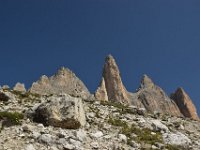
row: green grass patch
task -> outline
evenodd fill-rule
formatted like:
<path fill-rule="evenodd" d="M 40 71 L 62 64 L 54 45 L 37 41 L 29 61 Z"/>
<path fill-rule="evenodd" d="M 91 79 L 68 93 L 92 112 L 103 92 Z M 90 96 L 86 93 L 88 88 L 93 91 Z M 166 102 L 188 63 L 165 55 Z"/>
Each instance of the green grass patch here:
<path fill-rule="evenodd" d="M 132 140 L 133 140 L 139 143 L 145 143 L 153 145 L 158 142 L 160 143 L 164 143 L 163 142 L 162 136 L 160 132 L 155 132 L 155 134 L 152 134 L 152 131 L 150 129 L 146 128 L 144 128 L 142 129 L 133 124 L 131 126 L 125 121 L 121 121 L 123 120 L 113 118 L 109 118 L 108 123 L 114 126 L 118 126 L 121 127 L 120 133 L 126 135 L 128 138 L 128 144 L 130 144 Z M 132 135 L 133 133 L 137 135 L 136 137 L 132 137 Z"/>
<path fill-rule="evenodd" d="M 16 112 L 0 112 L 0 120 L 3 120 L 2 126 L 9 126 L 16 125 L 20 125 L 20 120 L 24 118 L 24 115 L 22 113 Z"/>
<path fill-rule="evenodd" d="M 168 145 L 164 147 L 169 150 L 181 150 L 184 149 L 179 146 L 172 145 Z"/>

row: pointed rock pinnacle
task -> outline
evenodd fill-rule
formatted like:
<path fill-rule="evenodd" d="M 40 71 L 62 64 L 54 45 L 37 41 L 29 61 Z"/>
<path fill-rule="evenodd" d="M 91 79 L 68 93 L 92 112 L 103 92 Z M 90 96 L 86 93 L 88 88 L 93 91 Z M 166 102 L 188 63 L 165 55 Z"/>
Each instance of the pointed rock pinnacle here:
<path fill-rule="evenodd" d="M 105 62 L 103 70 L 103 77 L 105 84 L 105 89 L 103 93 L 105 93 L 107 92 L 108 101 L 109 100 L 113 102 L 128 103 L 129 103 L 129 99 L 128 96 L 127 91 L 122 82 L 120 74 L 119 69 L 115 61 L 115 60 L 112 55 L 108 55 L 105 60 Z M 102 94 L 103 95 L 99 97 L 104 97 L 104 95 Z M 106 92 L 105 91 L 106 89 Z"/>
<path fill-rule="evenodd" d="M 104 78 L 102 78 L 100 85 L 95 93 L 95 98 L 99 100 L 106 101 L 108 101 L 108 97 L 106 89 L 105 82 Z"/>
<path fill-rule="evenodd" d="M 196 109 L 196 108 L 191 99 L 188 95 L 184 90 L 183 88 L 178 88 L 175 93 L 171 95 L 171 98 L 175 101 L 179 108 L 182 114 L 186 117 L 187 117 L 197 120 L 199 119 Z"/>
<path fill-rule="evenodd" d="M 141 81 L 141 88 L 153 88 L 154 86 L 154 84 L 152 80 L 145 74 L 144 76 L 143 74 L 143 77 Z"/>

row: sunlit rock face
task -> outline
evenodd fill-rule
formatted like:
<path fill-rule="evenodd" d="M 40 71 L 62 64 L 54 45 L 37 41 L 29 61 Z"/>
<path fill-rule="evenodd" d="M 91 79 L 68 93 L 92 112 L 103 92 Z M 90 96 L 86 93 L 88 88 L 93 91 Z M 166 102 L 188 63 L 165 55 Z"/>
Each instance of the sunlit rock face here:
<path fill-rule="evenodd" d="M 112 102 L 127 103 L 127 104 L 130 103 L 129 96 L 128 98 L 128 93 L 122 82 L 118 66 L 117 65 L 113 56 L 109 55 L 108 55 L 105 60 L 105 62 L 103 70 L 103 77 L 102 84 L 100 84 L 99 90 L 97 90 L 96 94 L 95 94 L 98 100 L 100 98 L 101 100 L 103 97 L 106 101 L 107 99 Z M 107 93 L 107 97 L 106 95 Z"/>
<path fill-rule="evenodd" d="M 178 88 L 175 93 L 172 94 L 171 97 L 176 103 L 178 106 L 182 114 L 186 117 L 187 117 L 197 120 L 199 119 L 196 109 L 196 108 L 191 99 L 188 95 L 184 90 L 183 88 Z"/>
<path fill-rule="evenodd" d="M 17 84 L 16 82 L 16 84 L 13 88 L 14 91 L 22 92 L 26 92 L 26 89 L 24 84 L 18 82 Z"/>
<path fill-rule="evenodd" d="M 179 109 L 174 101 L 170 99 L 162 89 L 153 83 L 153 81 L 146 75 L 144 75 L 141 81 L 141 84 L 139 89 L 137 93 L 138 101 L 140 101 L 148 111 L 152 113 L 157 112 L 161 113 L 162 114 L 167 114 L 175 116 L 182 116 L 182 115 Z"/>
<path fill-rule="evenodd" d="M 95 93 L 95 98 L 102 101 L 108 101 L 108 97 L 106 88 L 105 83 L 105 81 L 103 77 L 100 84 L 100 85 Z"/>
<path fill-rule="evenodd" d="M 90 96 L 90 93 L 84 84 L 73 72 L 66 68 L 62 67 L 62 68 L 58 70 L 58 72 L 54 75 L 48 78 L 46 75 L 42 76 L 39 81 L 33 83 L 31 89 L 30 87 L 30 92 L 32 93 L 36 93 L 41 95 L 58 94 L 65 93 L 74 96 L 78 97 L 87 98 Z"/>

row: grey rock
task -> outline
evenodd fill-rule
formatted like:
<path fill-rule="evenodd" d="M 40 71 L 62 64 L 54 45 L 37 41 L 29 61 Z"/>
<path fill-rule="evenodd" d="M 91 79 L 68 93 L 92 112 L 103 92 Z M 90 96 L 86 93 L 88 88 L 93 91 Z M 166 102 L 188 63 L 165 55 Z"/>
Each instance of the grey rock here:
<path fill-rule="evenodd" d="M 180 146 L 188 146 L 191 142 L 191 140 L 185 135 L 180 132 L 176 132 L 178 133 L 164 133 L 163 135 L 163 139 L 166 144 L 168 144 Z"/>
<path fill-rule="evenodd" d="M 91 134 L 91 138 L 92 137 L 97 139 L 103 136 L 103 132 L 99 131 L 96 132 Z"/>
<path fill-rule="evenodd" d="M 72 144 L 67 144 L 69 143 L 65 144 L 64 147 L 63 145 L 64 149 L 70 150 L 74 150 L 75 148 L 76 147 Z"/>
<path fill-rule="evenodd" d="M 36 150 L 32 144 L 30 144 L 26 146 L 25 149 L 26 150 Z"/>
<path fill-rule="evenodd" d="M 87 133 L 82 129 L 79 129 L 79 130 L 75 132 L 76 136 L 77 137 L 79 141 L 83 142 L 86 138 L 87 137 Z"/>
<path fill-rule="evenodd" d="M 51 145 L 54 143 L 55 143 L 56 139 L 56 137 L 49 134 L 43 134 L 39 136 L 38 141 L 46 144 Z"/>
<path fill-rule="evenodd" d="M 119 140 L 122 142 L 127 143 L 127 139 L 126 135 L 122 134 L 119 134 Z"/>
<path fill-rule="evenodd" d="M 174 116 L 182 116 L 182 115 L 178 107 L 174 101 L 170 99 L 167 95 L 161 88 L 154 84 L 152 80 L 146 75 L 144 75 L 141 81 L 141 84 L 139 89 L 136 94 L 137 96 L 135 97 L 137 97 L 136 101 L 140 101 L 143 105 L 145 109 L 146 107 L 147 112 L 153 113 L 156 111 L 160 113 L 161 114 L 168 114 Z"/>
<path fill-rule="evenodd" d="M 44 124 L 45 126 L 49 125 L 57 127 L 65 128 L 70 129 L 75 129 L 80 128 L 80 127 L 85 125 L 86 121 L 85 116 L 85 114 L 82 101 L 80 98 L 75 98 L 68 95 L 62 95 L 58 97 L 54 96 L 50 97 L 48 97 L 47 102 L 42 103 L 35 111 L 35 113 L 33 119 L 36 123 L 37 122 Z"/>
<path fill-rule="evenodd" d="M 90 93 L 84 84 L 73 72 L 66 68 L 62 67 L 63 68 L 59 69 L 57 73 L 49 78 L 46 76 L 42 76 L 39 81 L 33 83 L 31 89 L 30 87 L 30 92 L 32 93 L 36 93 L 42 95 L 57 94 L 61 94 L 65 93 L 73 96 L 80 97 L 87 99 L 90 95 Z"/>
<path fill-rule="evenodd" d="M 161 131 L 168 132 L 169 130 L 167 126 L 160 122 L 162 121 L 158 120 L 152 120 L 152 126 L 154 131 Z"/>
<path fill-rule="evenodd" d="M 93 149 L 98 149 L 99 147 L 99 146 L 98 142 L 93 142 L 90 144 Z"/>

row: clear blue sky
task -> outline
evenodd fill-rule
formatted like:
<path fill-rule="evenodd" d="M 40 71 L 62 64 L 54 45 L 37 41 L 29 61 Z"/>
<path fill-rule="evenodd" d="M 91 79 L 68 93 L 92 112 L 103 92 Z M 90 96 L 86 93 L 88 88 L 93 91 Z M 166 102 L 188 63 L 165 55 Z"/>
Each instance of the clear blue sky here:
<path fill-rule="evenodd" d="M 200 0 L 96 0 L 22 0 L 0 0 L 0 66 L 1 70 L 0 77 L 0 85 L 7 84 L 12 87 L 17 81 L 24 82 L 28 87 L 43 74 L 50 75 L 54 74 L 60 66 L 66 66 L 75 72 L 84 82 L 89 89 L 93 92 L 99 84 L 100 78 L 105 56 L 111 53 L 116 59 L 120 68 L 123 81 L 129 91 L 134 91 L 139 85 L 142 74 L 146 73 L 160 86 L 169 94 L 175 90 L 179 86 L 183 87 L 188 93 L 200 111 L 200 8 Z"/>

